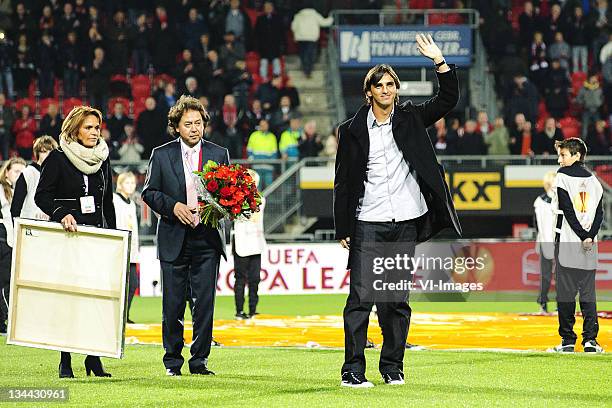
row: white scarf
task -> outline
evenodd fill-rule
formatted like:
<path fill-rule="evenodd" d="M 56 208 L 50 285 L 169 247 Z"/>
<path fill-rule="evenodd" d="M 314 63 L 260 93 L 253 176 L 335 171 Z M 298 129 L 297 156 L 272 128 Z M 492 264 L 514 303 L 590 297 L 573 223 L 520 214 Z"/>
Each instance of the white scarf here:
<path fill-rule="evenodd" d="M 109 150 L 105 141 L 101 138 L 98 139 L 98 143 L 94 147 L 90 148 L 86 147 L 75 141 L 66 140 L 66 138 L 62 136 L 60 139 L 60 147 L 72 164 L 83 173 L 88 175 L 96 173 L 100 168 L 103 162 L 109 155 Z"/>

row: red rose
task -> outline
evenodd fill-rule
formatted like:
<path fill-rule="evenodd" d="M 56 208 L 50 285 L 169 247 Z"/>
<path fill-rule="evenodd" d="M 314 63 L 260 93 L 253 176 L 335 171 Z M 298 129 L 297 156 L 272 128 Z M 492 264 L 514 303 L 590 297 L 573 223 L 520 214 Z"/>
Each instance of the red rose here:
<path fill-rule="evenodd" d="M 207 184 L 207 190 L 212 193 L 216 191 L 217 191 L 218 187 L 219 187 L 217 182 L 214 179 Z"/>
<path fill-rule="evenodd" d="M 239 205 L 235 205 L 231 208 L 231 212 L 234 214 L 240 214 L 241 210 L 241 207 Z"/>
<path fill-rule="evenodd" d="M 226 187 L 221 188 L 220 193 L 221 196 L 226 198 L 231 196 L 232 194 L 232 192 L 230 188 L 226 186 Z"/>

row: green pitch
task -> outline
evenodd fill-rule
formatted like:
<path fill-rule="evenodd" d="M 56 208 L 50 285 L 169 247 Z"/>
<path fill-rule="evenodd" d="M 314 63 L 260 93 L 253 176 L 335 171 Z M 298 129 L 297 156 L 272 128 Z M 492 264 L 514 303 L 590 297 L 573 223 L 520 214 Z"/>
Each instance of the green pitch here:
<path fill-rule="evenodd" d="M 377 371 L 379 350 L 367 350 L 368 368 L 366 375 L 376 386 L 372 389 L 346 389 L 339 386 L 339 372 L 343 359 L 343 350 L 315 350 L 292 348 L 213 348 L 209 366 L 218 375 L 214 377 L 190 376 L 185 364 L 182 377 L 166 378 L 161 359 L 164 351 L 161 346 L 127 346 L 123 360 L 103 359 L 106 369 L 113 374 L 112 378 L 87 378 L 82 364 L 83 356 L 73 354 L 73 366 L 77 379 L 57 379 L 58 352 L 5 345 L 5 338 L 0 338 L 0 391 L 6 395 L 4 387 L 69 387 L 69 403 L 61 406 L 95 406 L 122 407 L 126 406 L 177 407 L 197 406 L 227 407 L 362 407 L 377 406 L 400 407 L 488 407 L 492 406 L 539 407 L 611 406 L 612 394 L 609 380 L 612 376 L 612 354 L 586 355 L 582 352 L 571 355 L 556 355 L 541 353 L 512 353 L 436 351 L 407 352 L 405 359 L 406 385 L 397 387 L 384 386 Z M 265 314 L 286 315 L 340 314 L 345 300 L 345 295 L 308 295 L 304 296 L 262 296 L 259 310 Z M 417 312 L 535 312 L 538 308 L 535 302 L 412 302 L 413 310 Z M 140 323 L 160 323 L 161 303 L 159 298 L 135 298 L 131 318 Z M 233 319 L 233 297 L 218 297 L 215 319 Z M 612 310 L 612 303 L 600 302 L 598 308 Z M 186 348 L 183 353 L 188 360 L 189 352 Z M 49 402 L 38 406 L 52 406 Z"/>
<path fill-rule="evenodd" d="M 73 355 L 73 366 L 77 379 L 57 379 L 58 352 L 4 345 L 0 339 L 0 387 L 69 387 L 69 403 L 59 406 L 158 407 L 326 407 L 410 407 L 487 407 L 496 406 L 527 407 L 544 407 L 609 406 L 612 397 L 609 380 L 612 376 L 612 355 L 561 355 L 477 352 L 407 352 L 405 359 L 406 386 L 384 386 L 377 372 L 378 350 L 366 350 L 369 366 L 366 374 L 376 385 L 371 389 L 346 389 L 339 386 L 339 369 L 343 359 L 343 351 L 270 348 L 213 348 L 209 365 L 218 375 L 213 377 L 191 376 L 184 369 L 182 377 L 166 377 L 161 362 L 163 350 L 158 346 L 127 346 L 124 360 L 103 359 L 107 370 L 113 374 L 112 378 L 86 378 L 82 364 L 83 356 Z M 47 402 L 38 406 L 52 406 Z"/>

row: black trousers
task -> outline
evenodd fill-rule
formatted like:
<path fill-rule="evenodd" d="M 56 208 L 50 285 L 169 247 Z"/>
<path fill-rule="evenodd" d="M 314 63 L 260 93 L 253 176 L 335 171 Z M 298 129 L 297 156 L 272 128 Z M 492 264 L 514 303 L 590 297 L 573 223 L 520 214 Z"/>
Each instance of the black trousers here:
<path fill-rule="evenodd" d="M 574 331 L 576 303 L 575 298 L 578 293 L 579 296 L 580 309 L 583 316 L 583 321 L 582 344 L 588 341 L 596 339 L 599 329 L 596 304 L 595 279 L 596 270 L 587 270 L 564 267 L 557 262 L 556 265 L 556 278 L 557 300 L 559 327 L 559 335 L 561 336 L 563 345 L 576 344 L 577 336 Z"/>
<path fill-rule="evenodd" d="M 540 255 L 540 274 L 541 272 L 540 281 L 540 291 L 537 302 L 541 305 L 545 305 L 549 301 L 548 297 L 548 293 L 551 285 L 552 276 L 553 260 L 545 258 L 541 253 Z"/>
<path fill-rule="evenodd" d="M 188 231 L 185 237 L 182 249 L 177 259 L 173 262 L 160 262 L 162 274 L 162 335 L 165 352 L 163 361 L 166 368 L 181 369 L 184 360 L 181 354 L 184 343 L 183 337 L 184 331 L 184 315 L 186 304 L 186 296 L 189 285 L 194 303 L 192 312 L 193 330 L 193 342 L 190 349 L 192 358 L 188 361 L 191 372 L 206 365 L 211 347 L 216 284 L 219 269 L 220 253 L 206 240 L 212 234 L 217 232 L 200 224 L 196 229 Z"/>
<path fill-rule="evenodd" d="M 4 326 L 5 322 L 8 318 L 8 314 L 10 282 L 12 255 L 12 248 L 6 243 L 6 230 L 0 218 L 0 326 Z"/>
<path fill-rule="evenodd" d="M 350 292 L 343 312 L 345 339 L 345 359 L 341 372 L 365 372 L 366 362 L 364 351 L 367 339 L 367 332 L 370 312 L 376 303 L 379 324 L 382 330 L 383 342 L 379 364 L 380 374 L 403 372 L 403 361 L 411 314 L 411 309 L 408 303 L 408 290 L 396 292 L 391 296 L 373 290 L 373 281 L 379 279 L 373 269 L 373 258 L 381 256 L 393 257 L 398 248 L 410 257 L 414 255 L 417 232 L 415 220 L 399 222 L 369 222 L 357 221 L 354 237 L 351 237 L 349 257 L 350 279 Z M 403 270 L 404 279 L 412 280 L 412 274 Z"/>
<path fill-rule="evenodd" d="M 245 284 L 248 283 L 249 305 L 249 314 L 255 314 L 258 302 L 258 286 L 260 282 L 261 258 L 260 254 L 241 257 L 234 252 L 234 261 L 235 283 L 234 287 L 236 311 L 238 313 L 243 311 L 245 299 Z"/>
<path fill-rule="evenodd" d="M 137 272 L 137 263 L 130 263 L 129 280 L 128 304 L 128 317 L 129 319 L 129 314 L 134 295 L 136 290 L 139 286 L 139 278 Z"/>

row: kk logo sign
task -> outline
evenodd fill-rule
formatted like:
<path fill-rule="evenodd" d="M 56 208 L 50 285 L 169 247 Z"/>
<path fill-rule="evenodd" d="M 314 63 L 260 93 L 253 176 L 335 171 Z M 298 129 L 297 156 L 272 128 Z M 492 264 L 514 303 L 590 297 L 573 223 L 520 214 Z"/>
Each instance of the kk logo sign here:
<path fill-rule="evenodd" d="M 501 176 L 499 172 L 456 172 L 452 174 L 452 183 L 451 188 L 454 204 L 457 210 L 497 210 L 501 209 Z"/>
<path fill-rule="evenodd" d="M 360 63 L 367 63 L 371 61 L 370 48 L 370 31 L 364 31 L 357 34 L 351 31 L 344 31 L 340 33 L 340 58 L 342 63 L 346 63 L 351 60 L 355 60 Z"/>

